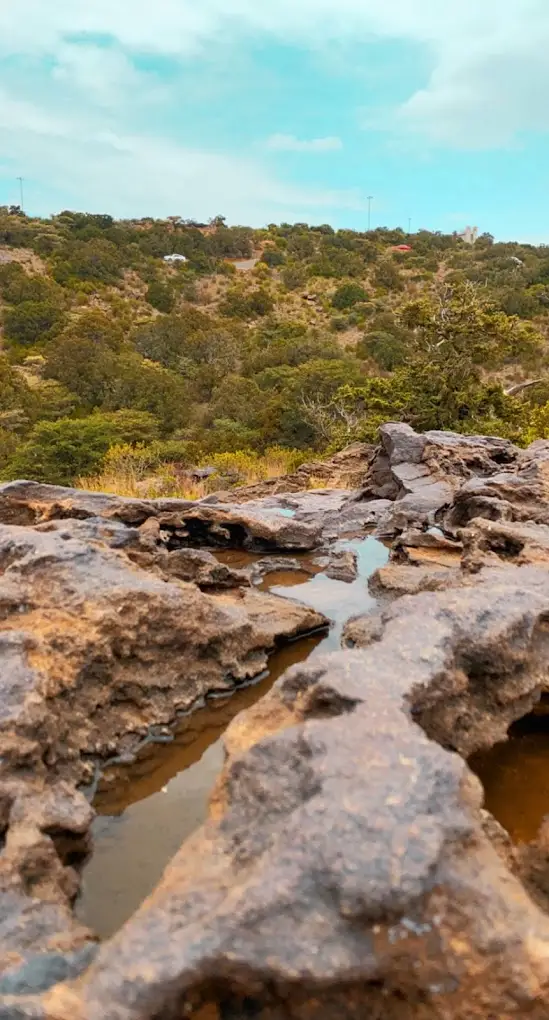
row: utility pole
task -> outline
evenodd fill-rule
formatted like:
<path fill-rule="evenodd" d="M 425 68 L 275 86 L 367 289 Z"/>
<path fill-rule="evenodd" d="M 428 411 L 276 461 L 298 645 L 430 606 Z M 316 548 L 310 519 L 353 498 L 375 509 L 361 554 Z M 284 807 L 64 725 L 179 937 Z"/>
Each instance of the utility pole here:
<path fill-rule="evenodd" d="M 24 179 L 21 175 L 17 179 L 20 185 L 20 207 L 22 212 L 24 212 Z"/>
<path fill-rule="evenodd" d="M 411 227 L 412 221 L 410 216 L 408 219 L 408 234 L 411 234 Z"/>
<path fill-rule="evenodd" d="M 371 226 L 371 204 L 373 200 L 374 196 L 369 195 L 368 197 L 367 195 L 368 207 L 368 232 L 370 232 Z"/>

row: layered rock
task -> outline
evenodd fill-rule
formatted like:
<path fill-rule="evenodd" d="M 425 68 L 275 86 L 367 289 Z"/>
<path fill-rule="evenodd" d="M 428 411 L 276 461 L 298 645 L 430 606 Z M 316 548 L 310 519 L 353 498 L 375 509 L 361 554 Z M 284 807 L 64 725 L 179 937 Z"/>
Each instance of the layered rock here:
<path fill-rule="evenodd" d="M 73 950 L 90 936 L 72 921 L 69 906 L 78 889 L 77 874 L 66 863 L 90 849 L 85 838 L 94 813 L 73 784 L 91 779 L 97 764 L 116 758 L 127 760 L 144 744 L 163 735 L 163 728 L 210 693 L 230 690 L 262 673 L 276 644 L 327 624 L 323 615 L 294 602 L 243 587 L 216 595 L 205 594 L 195 585 L 176 581 L 178 552 L 162 552 L 153 569 L 144 570 L 130 558 L 151 555 L 139 532 L 115 522 L 94 519 L 55 521 L 35 527 L 0 525 L 0 831 L 6 843 L 0 858 L 0 914 L 5 923 L 0 968 L 20 963 L 20 951 Z M 168 574 L 161 567 L 167 558 Z"/>
<path fill-rule="evenodd" d="M 214 1002 L 224 1020 L 245 1016 L 323 1020 L 367 1017 L 466 1020 L 476 1017 L 544 1017 L 549 1007 L 549 923 L 487 837 L 480 784 L 470 772 L 463 756 L 504 736 L 508 724 L 535 703 L 546 680 L 549 577 L 545 569 L 526 567 L 492 570 L 465 589 L 403 598 L 383 614 L 373 641 L 364 651 L 338 653 L 288 671 L 265 700 L 234 721 L 227 734 L 228 762 L 213 799 L 211 821 L 174 859 L 157 890 L 119 934 L 103 948 L 79 984 L 58 986 L 44 996 L 39 1007 L 45 1017 L 130 1020 L 192 1016 L 202 1003 Z M 29 1017 L 32 1005 L 19 1003 Z"/>
<path fill-rule="evenodd" d="M 22 481 L 0 486 L 0 521 L 4 523 L 26 525 L 61 519 L 80 519 L 97 518 L 121 522 L 133 526 L 140 526 L 151 519 L 157 522 L 164 541 L 170 547 L 209 545 L 215 547 L 246 548 L 264 552 L 277 549 L 298 550 L 311 550 L 319 544 L 320 528 L 303 521 L 297 521 L 267 508 L 257 507 L 253 513 L 237 506 L 216 506 L 184 500 L 166 499 L 144 501 Z"/>
<path fill-rule="evenodd" d="M 549 1013 L 548 827 L 534 845 L 519 852 L 482 806 L 482 788 L 466 764 L 470 754 L 505 739 L 509 725 L 532 710 L 549 687 L 549 488 L 549 442 L 521 451 L 502 439 L 431 432 L 422 435 L 394 422 L 381 429 L 381 444 L 367 460 L 359 491 L 249 492 L 247 504 L 130 501 L 16 482 L 0 495 L 0 518 L 29 526 L 0 528 L 1 610 L 5 687 L 3 736 L 6 781 L 0 790 L 0 814 L 7 837 L 0 863 L 0 891 L 4 897 L 4 939 L 13 947 L 0 977 L 0 1018 L 39 1020 L 239 1020 L 486 1020 L 545 1019 Z M 202 691 L 230 687 L 261 667 L 273 643 L 323 621 L 309 609 L 255 591 L 249 581 L 285 564 L 280 551 L 315 549 L 314 563 L 351 578 L 354 564 L 332 543 L 344 533 L 364 534 L 376 523 L 380 535 L 395 539 L 389 564 L 378 571 L 371 584 L 384 599 L 377 612 L 346 623 L 342 651 L 291 668 L 263 701 L 233 721 L 226 735 L 227 762 L 213 795 L 208 823 L 177 854 L 156 890 L 115 937 L 97 950 L 69 914 L 77 880 L 69 862 L 84 846 L 91 809 L 72 784 L 89 773 L 88 760 L 131 754 Z M 194 547 L 203 543 L 278 553 L 245 576 Z M 17 919 L 32 916 L 31 929 Z"/>

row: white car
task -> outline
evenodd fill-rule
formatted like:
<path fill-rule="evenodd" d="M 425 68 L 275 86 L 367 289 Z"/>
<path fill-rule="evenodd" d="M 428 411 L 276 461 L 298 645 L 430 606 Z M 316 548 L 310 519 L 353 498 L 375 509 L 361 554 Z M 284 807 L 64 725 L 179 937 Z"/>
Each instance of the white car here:
<path fill-rule="evenodd" d="M 181 262 L 186 262 L 189 260 L 184 255 L 178 254 L 170 254 L 172 255 L 167 255 L 163 257 L 164 262 L 170 263 Z"/>

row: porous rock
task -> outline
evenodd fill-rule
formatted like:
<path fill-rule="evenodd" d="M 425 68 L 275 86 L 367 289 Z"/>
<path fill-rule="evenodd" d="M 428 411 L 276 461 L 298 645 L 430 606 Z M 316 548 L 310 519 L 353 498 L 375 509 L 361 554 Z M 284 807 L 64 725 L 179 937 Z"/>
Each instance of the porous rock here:
<path fill-rule="evenodd" d="M 58 985 L 41 998 L 45 1017 L 124 1020 L 191 1015 L 200 1002 L 218 1005 L 219 1015 L 302 1020 L 362 1020 L 365 1016 L 394 1020 L 464 1020 L 547 1016 L 549 981 L 549 922 L 486 836 L 480 784 L 467 767 L 464 756 L 503 737 L 510 722 L 533 706 L 546 679 L 549 580 L 546 569 L 526 567 L 491 570 L 467 588 L 402 598 L 382 614 L 375 642 L 362 651 L 338 653 L 290 669 L 263 702 L 233 721 L 226 738 L 228 761 L 213 798 L 211 821 L 177 854 L 156 891 L 108 944 L 77 984 Z"/>
<path fill-rule="evenodd" d="M 176 499 L 137 500 L 26 481 L 17 481 L 0 486 L 0 522 L 21 525 L 36 524 L 57 519 L 71 519 L 103 518 L 138 527 L 155 517 L 169 540 L 177 546 L 204 545 L 253 548 L 259 551 L 275 549 L 310 550 L 319 544 L 320 528 L 312 524 L 295 520 L 265 509 L 248 512 L 239 506 L 212 506 L 202 503 Z"/>
<path fill-rule="evenodd" d="M 140 533 L 130 534 L 129 551 L 118 547 L 120 524 L 95 520 L 57 521 L 33 528 L 0 524 L 0 834 L 5 842 L 0 858 L 0 933 L 5 927 L 0 949 L 0 974 L 5 970 L 16 985 L 19 979 L 13 968 L 30 967 L 34 953 L 74 952 L 92 936 L 72 919 L 70 907 L 80 884 L 70 862 L 90 850 L 86 838 L 94 814 L 85 798 L 73 785 L 92 778 L 94 763 L 132 753 L 145 741 L 154 725 L 168 723 L 210 692 L 227 691 L 261 673 L 277 643 L 326 624 L 324 616 L 298 603 L 246 588 L 210 596 L 194 586 L 140 568 L 129 558 L 139 547 Z"/>

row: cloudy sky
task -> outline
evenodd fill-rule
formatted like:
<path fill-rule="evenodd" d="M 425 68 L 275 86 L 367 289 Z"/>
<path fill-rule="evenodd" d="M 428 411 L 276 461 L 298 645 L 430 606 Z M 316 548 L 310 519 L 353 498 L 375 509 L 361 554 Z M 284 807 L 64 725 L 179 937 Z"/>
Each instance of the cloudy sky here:
<path fill-rule="evenodd" d="M 111 212 L 117 216 L 166 215 L 206 218 L 222 213 L 232 222 L 259 224 L 272 221 L 301 220 L 361 228 L 366 224 L 367 195 L 373 195 L 372 223 L 453 230 L 473 222 L 499 236 L 549 242 L 549 3 L 545 0 L 153 0 L 0 0 L 0 205 L 18 200 L 17 176 L 25 177 L 27 211 L 46 215 L 64 208 Z"/>

